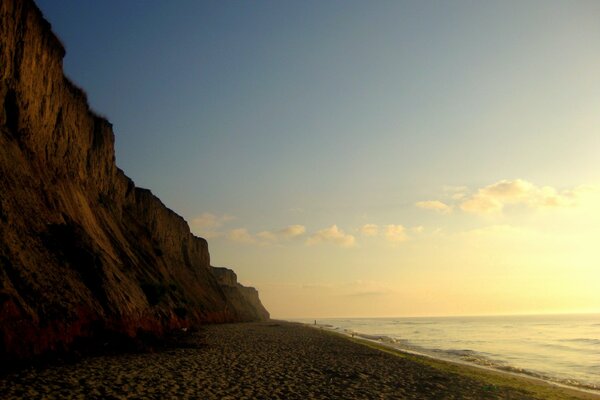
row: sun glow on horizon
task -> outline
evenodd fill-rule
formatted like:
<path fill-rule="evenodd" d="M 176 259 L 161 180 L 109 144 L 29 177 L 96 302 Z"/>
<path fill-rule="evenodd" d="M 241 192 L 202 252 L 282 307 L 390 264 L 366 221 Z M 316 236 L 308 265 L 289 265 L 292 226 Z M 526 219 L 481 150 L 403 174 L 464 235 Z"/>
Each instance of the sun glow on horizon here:
<path fill-rule="evenodd" d="M 140 186 L 149 187 L 168 206 L 187 219 L 192 232 L 208 240 L 213 265 L 233 267 L 242 283 L 255 286 L 272 317 L 465 315 L 600 311 L 600 253 L 597 248 L 600 232 L 600 51 L 599 1 L 396 2 L 239 2 L 234 6 L 220 2 L 148 2 L 140 14 L 131 2 L 91 2 L 38 0 L 41 9 L 69 49 L 64 60 L 66 74 L 88 91 L 91 107 L 108 115 L 114 126 L 117 164 Z M 99 16 L 112 22 L 98 25 Z M 131 13 L 136 15 L 133 35 Z"/>
<path fill-rule="evenodd" d="M 328 228 L 312 230 L 305 225 L 293 225 L 295 234 L 284 239 L 266 230 L 254 235 L 244 228 L 233 228 L 232 232 L 244 231 L 244 238 L 223 232 L 216 245 L 254 247 L 271 254 L 274 260 L 289 259 L 285 267 L 298 272 L 292 280 L 268 267 L 269 259 L 254 265 L 254 277 L 249 283 L 259 287 L 262 299 L 275 317 L 345 317 L 502 315 L 595 312 L 600 311 L 600 297 L 596 289 L 600 276 L 600 255 L 595 248 L 600 232 L 600 192 L 597 185 L 582 185 L 560 190 L 547 186 L 538 186 L 521 179 L 499 181 L 481 188 L 444 191 L 442 201 L 417 203 L 404 212 L 416 218 L 410 225 L 371 222 L 343 229 L 335 225 Z M 283 232 L 292 228 L 283 228 L 272 232 Z M 266 273 L 262 276 L 256 273 L 262 269 Z M 245 280 L 243 268 L 239 276 Z"/>

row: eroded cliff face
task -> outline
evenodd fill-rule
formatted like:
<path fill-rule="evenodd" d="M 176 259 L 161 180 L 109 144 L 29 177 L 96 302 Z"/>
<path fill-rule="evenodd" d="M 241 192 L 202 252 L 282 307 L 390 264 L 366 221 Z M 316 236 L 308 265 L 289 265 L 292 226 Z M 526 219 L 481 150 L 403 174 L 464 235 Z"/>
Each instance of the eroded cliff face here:
<path fill-rule="evenodd" d="M 159 335 L 168 330 L 204 323 L 264 319 L 269 317 L 253 289 L 220 284 L 211 270 L 207 242 L 191 234 L 187 222 L 166 207 L 149 190 L 137 188 L 115 164 L 112 125 L 89 109 L 85 93 L 64 77 L 62 67 L 64 48 L 31 0 L 1 0 L 0 5 L 0 160 L 0 358 L 22 358 L 52 350 L 67 349 L 78 338 L 113 332 L 133 337 L 144 331 Z"/>
<path fill-rule="evenodd" d="M 237 282 L 237 276 L 233 270 L 221 267 L 211 267 L 211 271 L 216 278 L 222 289 L 226 297 L 228 305 L 242 321 L 268 320 L 270 316 L 268 312 L 264 307 L 259 299 L 258 292 L 254 287 L 246 287 Z"/>

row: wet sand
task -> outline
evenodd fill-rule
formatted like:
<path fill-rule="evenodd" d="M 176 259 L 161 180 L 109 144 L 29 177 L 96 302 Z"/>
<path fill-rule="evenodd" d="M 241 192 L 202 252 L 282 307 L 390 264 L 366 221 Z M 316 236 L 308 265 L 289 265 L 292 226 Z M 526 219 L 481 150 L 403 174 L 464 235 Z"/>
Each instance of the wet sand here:
<path fill-rule="evenodd" d="M 125 399 L 143 398 L 156 399 L 186 398 L 211 399 L 386 399 L 537 399 L 600 398 L 524 378 L 403 354 L 393 354 L 327 331 L 292 323 L 274 321 L 266 323 L 231 324 L 206 326 L 199 331 L 188 335 L 177 344 L 154 352 L 90 357 L 73 364 L 56 364 L 42 368 L 31 368 L 0 377 L 0 399 L 24 398 Z"/>

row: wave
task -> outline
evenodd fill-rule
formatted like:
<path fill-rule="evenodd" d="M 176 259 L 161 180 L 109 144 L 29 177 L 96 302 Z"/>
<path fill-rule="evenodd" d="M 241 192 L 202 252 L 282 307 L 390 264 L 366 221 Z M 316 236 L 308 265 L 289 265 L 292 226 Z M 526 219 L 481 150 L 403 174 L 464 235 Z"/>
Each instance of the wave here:
<path fill-rule="evenodd" d="M 397 343 L 397 340 L 391 337 L 384 335 L 377 335 L 361 333 L 347 330 L 345 331 L 353 337 L 355 337 L 354 336 L 374 341 L 379 341 L 385 343 Z"/>
<path fill-rule="evenodd" d="M 452 349 L 446 350 L 438 349 L 434 349 L 433 352 L 437 354 L 440 354 L 447 357 L 440 357 L 440 358 L 452 360 L 458 360 L 472 364 L 488 367 L 497 368 L 505 366 L 505 363 L 491 359 L 482 353 L 477 352 L 473 350 L 467 349 Z"/>
<path fill-rule="evenodd" d="M 549 382 L 572 387 L 596 392 L 600 391 L 600 385 L 589 382 L 586 382 L 574 379 L 570 379 L 554 377 L 543 374 L 538 372 L 506 365 L 507 366 L 502 366 L 494 367 L 495 369 L 502 370 L 508 372 L 529 376 Z"/>
<path fill-rule="evenodd" d="M 390 323 L 393 325 L 436 325 L 440 324 L 438 322 L 430 321 L 397 321 Z"/>
<path fill-rule="evenodd" d="M 354 336 L 370 340 L 379 341 L 388 344 L 397 349 L 448 361 L 459 361 L 464 363 L 530 377 L 561 385 L 589 391 L 596 393 L 600 390 L 600 384 L 597 384 L 574 379 L 555 377 L 541 372 L 510 365 L 505 362 L 491 358 L 482 353 L 469 349 L 428 349 L 412 344 L 406 340 L 399 340 L 383 335 L 373 335 L 344 330 L 348 333 L 353 332 Z"/>
<path fill-rule="evenodd" d="M 571 339 L 561 339 L 558 341 L 563 342 L 578 343 L 582 343 L 596 345 L 600 345 L 600 339 L 590 338 L 575 338 Z"/>
<path fill-rule="evenodd" d="M 508 364 L 499 360 L 495 360 L 475 351 L 468 349 L 462 349 L 458 350 L 454 349 L 446 350 L 434 349 L 435 353 L 442 353 L 448 355 L 451 360 L 458 358 L 460 361 L 506 372 L 523 375 L 562 385 L 574 387 L 579 389 L 590 390 L 595 392 L 600 391 L 600 385 L 588 382 L 572 379 L 561 378 L 548 375 L 540 372 L 514 366 Z"/>
<path fill-rule="evenodd" d="M 470 357 L 478 353 L 474 351 L 469 349 L 452 349 L 446 350 L 438 349 L 434 349 L 433 351 L 441 353 L 449 354 L 450 355 L 460 357 Z"/>
<path fill-rule="evenodd" d="M 600 389 L 600 384 L 573 379 L 562 378 L 548 375 L 541 372 L 510 365 L 505 362 L 491 358 L 482 353 L 469 349 L 451 349 L 447 350 L 439 349 L 428 349 L 413 345 L 404 340 L 394 340 L 395 348 L 433 357 L 444 360 L 453 361 L 459 361 L 469 364 L 530 377 L 561 385 L 567 386 L 597 393 Z M 372 335 L 364 335 L 372 338 L 378 336 Z"/>
<path fill-rule="evenodd" d="M 568 351 L 577 351 L 578 349 L 572 346 L 567 345 L 563 344 L 551 343 L 539 343 L 538 345 L 541 347 L 549 349 L 559 350 Z"/>

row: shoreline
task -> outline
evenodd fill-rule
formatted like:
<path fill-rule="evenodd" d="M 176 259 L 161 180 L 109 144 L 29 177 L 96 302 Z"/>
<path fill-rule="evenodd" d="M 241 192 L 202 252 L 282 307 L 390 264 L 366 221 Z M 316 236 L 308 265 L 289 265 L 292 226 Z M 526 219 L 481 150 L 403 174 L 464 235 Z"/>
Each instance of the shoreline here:
<path fill-rule="evenodd" d="M 403 348 L 381 340 L 376 338 L 378 335 L 370 335 L 336 329 L 334 326 L 325 325 L 302 323 L 303 325 L 326 332 L 381 351 L 400 357 L 410 357 L 423 362 L 429 362 L 445 369 L 449 366 L 455 367 L 458 373 L 468 373 L 469 376 L 476 375 L 486 380 L 490 378 L 494 375 L 498 375 L 501 380 L 506 380 L 502 378 L 516 378 L 532 385 L 554 388 L 565 391 L 567 395 L 577 396 L 574 398 L 596 399 L 600 399 L 600 391 L 568 385 L 538 377 L 516 372 L 499 369 L 490 366 L 480 365 L 466 361 L 456 360 L 440 357 L 436 357 L 433 355 Z M 471 375 L 471 369 L 475 372 Z M 459 370 L 464 368 L 464 372 Z"/>
<path fill-rule="evenodd" d="M 43 368 L 32 368 L 0 377 L 0 399 L 39 398 L 75 399 L 80 398 L 104 399 L 163 398 L 247 399 L 259 398 L 280 399 L 326 399 L 335 398 L 368 399 L 378 398 L 403 399 L 600 399 L 598 395 L 567 389 L 525 377 L 408 354 L 371 342 L 294 322 L 272 320 L 268 322 L 206 325 L 198 331 L 183 334 L 173 346 L 149 352 L 106 355 L 88 357 L 74 363 L 49 365 Z"/>

